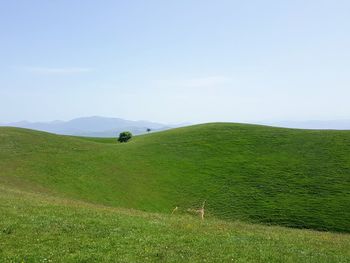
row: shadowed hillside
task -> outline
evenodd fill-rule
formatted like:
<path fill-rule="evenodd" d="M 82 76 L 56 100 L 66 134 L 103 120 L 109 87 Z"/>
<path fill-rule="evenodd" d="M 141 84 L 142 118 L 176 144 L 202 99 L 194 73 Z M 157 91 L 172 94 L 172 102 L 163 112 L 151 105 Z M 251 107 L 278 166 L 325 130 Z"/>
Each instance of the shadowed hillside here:
<path fill-rule="evenodd" d="M 250 125 L 219 123 L 193 126 L 140 136 L 125 144 L 116 143 L 114 139 L 80 138 L 54 135 L 46 133 L 15 128 L 0 128 L 0 184 L 20 186 L 23 190 L 50 192 L 61 196 L 84 200 L 101 204 L 168 213 L 177 205 L 180 211 L 200 206 L 203 200 L 207 201 L 206 210 L 209 216 L 213 216 L 223 219 L 237 219 L 250 222 L 257 222 L 323 230 L 350 231 L 350 131 L 338 131 L 294 130 Z"/>

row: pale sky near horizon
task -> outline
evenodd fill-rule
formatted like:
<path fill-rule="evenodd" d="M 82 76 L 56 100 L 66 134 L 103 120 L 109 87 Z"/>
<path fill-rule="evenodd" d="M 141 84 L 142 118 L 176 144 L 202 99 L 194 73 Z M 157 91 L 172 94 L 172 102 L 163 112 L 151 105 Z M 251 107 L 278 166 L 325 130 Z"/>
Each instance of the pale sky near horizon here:
<path fill-rule="evenodd" d="M 142 119 L 167 123 L 224 121 L 241 122 L 275 120 L 309 120 L 350 119 L 350 1 L 340 0 L 233 1 L 178 0 L 174 1 L 150 0 L 110 1 L 76 0 L 45 1 L 33 0 L 1 0 L 0 5 L 0 122 L 27 120 L 32 121 L 65 120 L 77 117 L 96 115 L 137 120 Z"/>

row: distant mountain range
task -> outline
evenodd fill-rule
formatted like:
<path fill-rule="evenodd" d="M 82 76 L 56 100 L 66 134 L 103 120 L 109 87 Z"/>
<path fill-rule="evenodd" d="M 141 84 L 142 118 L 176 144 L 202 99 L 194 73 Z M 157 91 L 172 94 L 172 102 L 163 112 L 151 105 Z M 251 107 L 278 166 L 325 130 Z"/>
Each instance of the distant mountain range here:
<path fill-rule="evenodd" d="M 134 121 L 117 118 L 112 118 L 96 116 L 86 117 L 78 118 L 67 121 L 35 122 L 24 121 L 0 124 L 0 126 L 8 126 L 24 128 L 49 132 L 52 133 L 66 135 L 82 136 L 101 137 L 116 137 L 121 131 L 129 131 L 136 135 L 146 133 L 148 128 L 152 131 L 158 131 L 190 125 L 189 123 L 185 123 L 177 125 L 170 125 L 146 121 Z M 265 122 L 254 122 L 257 124 L 268 125 L 278 127 L 309 129 L 325 129 L 346 130 L 350 130 L 350 120 L 334 120 L 326 121 L 313 120 L 309 121 L 287 121 Z"/>
<path fill-rule="evenodd" d="M 114 137 L 123 131 L 129 131 L 136 135 L 146 133 L 148 128 L 152 131 L 158 131 L 186 125 L 169 125 L 146 121 L 133 121 L 116 118 L 111 118 L 96 116 L 79 118 L 78 118 L 67 121 L 38 122 L 32 122 L 24 121 L 2 124 L 0 126 L 8 126 L 24 128 L 49 132 L 52 133 L 66 135 L 84 136 L 101 137 Z"/>
<path fill-rule="evenodd" d="M 275 126 L 280 127 L 290 128 L 311 129 L 324 129 L 345 130 L 350 130 L 350 120 L 310 120 L 308 121 L 289 121 L 267 122 L 261 122 L 260 124 Z"/>

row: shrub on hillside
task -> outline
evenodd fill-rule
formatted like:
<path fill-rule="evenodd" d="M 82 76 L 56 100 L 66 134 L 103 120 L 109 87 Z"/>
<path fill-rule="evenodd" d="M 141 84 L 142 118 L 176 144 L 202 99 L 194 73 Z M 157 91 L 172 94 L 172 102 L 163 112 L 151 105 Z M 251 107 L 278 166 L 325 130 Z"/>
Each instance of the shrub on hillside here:
<path fill-rule="evenodd" d="M 121 142 L 128 142 L 132 137 L 132 133 L 127 131 L 125 132 L 121 132 L 119 135 L 118 141 Z"/>

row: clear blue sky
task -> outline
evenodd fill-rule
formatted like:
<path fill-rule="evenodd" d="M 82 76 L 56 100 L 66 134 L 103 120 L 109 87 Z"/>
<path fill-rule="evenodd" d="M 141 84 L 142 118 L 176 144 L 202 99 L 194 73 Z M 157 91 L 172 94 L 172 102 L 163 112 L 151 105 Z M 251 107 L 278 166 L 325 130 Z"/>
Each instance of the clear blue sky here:
<path fill-rule="evenodd" d="M 98 115 L 131 119 L 144 119 L 169 123 L 182 122 L 335 119 L 350 118 L 350 1 L 294 0 L 286 1 L 182 0 L 171 1 L 157 0 L 104 1 L 80 0 L 41 1 L 31 0 L 1 0 L 0 5 L 0 122 L 27 120 L 32 121 L 62 119 L 93 115 Z"/>

